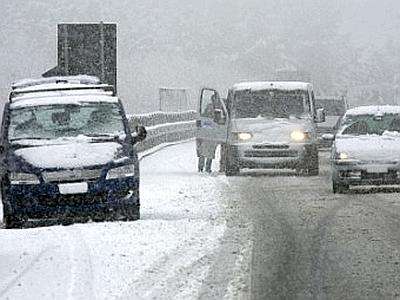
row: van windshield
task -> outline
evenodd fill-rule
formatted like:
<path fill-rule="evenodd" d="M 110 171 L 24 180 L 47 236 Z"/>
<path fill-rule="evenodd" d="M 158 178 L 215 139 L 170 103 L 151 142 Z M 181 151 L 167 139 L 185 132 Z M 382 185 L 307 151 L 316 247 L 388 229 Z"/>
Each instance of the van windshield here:
<path fill-rule="evenodd" d="M 13 109 L 11 111 L 11 117 L 8 135 L 10 141 L 25 139 L 54 139 L 64 137 L 74 137 L 81 135 L 94 137 L 99 136 L 114 136 L 126 133 L 125 132 L 119 105 L 116 103 L 88 103 L 86 104 L 63 104 L 40 106 L 36 106 Z"/>
<path fill-rule="evenodd" d="M 304 114 L 304 103 L 309 100 L 307 91 L 299 91 L 265 90 L 257 91 L 245 90 L 235 92 L 233 108 L 234 114 L 234 118 L 254 118 L 258 117 L 279 118 L 299 117 Z"/>

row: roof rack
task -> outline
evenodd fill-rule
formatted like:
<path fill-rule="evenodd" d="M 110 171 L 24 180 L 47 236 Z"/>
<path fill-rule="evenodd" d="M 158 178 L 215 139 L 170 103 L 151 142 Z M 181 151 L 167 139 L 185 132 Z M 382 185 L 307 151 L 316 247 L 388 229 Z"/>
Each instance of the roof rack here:
<path fill-rule="evenodd" d="M 26 79 L 20 80 L 12 84 L 12 90 L 31 87 L 34 86 L 46 84 L 60 84 L 64 83 L 77 84 L 94 85 L 98 85 L 101 83 L 99 78 L 95 76 L 83 75 L 78 75 L 74 76 L 59 76 L 43 78 L 31 79 Z"/>
<path fill-rule="evenodd" d="M 66 91 L 90 90 L 102 90 L 105 92 L 111 92 L 113 97 L 114 95 L 115 97 L 115 90 L 113 86 L 105 84 L 96 84 L 98 85 L 78 86 L 73 87 L 69 86 L 55 86 L 54 88 L 34 89 L 13 90 L 9 95 L 9 99 L 10 103 L 12 102 L 13 98 L 17 97 L 18 95 L 36 93 Z"/>

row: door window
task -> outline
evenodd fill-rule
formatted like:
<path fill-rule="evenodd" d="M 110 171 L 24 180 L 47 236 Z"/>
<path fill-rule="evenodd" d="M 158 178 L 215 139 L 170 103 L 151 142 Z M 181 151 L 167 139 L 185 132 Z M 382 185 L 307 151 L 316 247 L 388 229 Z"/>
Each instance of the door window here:
<path fill-rule="evenodd" d="M 216 92 L 211 90 L 203 90 L 202 96 L 201 109 L 200 113 L 202 117 L 207 117 L 213 119 L 214 117 L 214 112 L 217 107 L 216 108 L 216 103 L 218 99 Z"/>

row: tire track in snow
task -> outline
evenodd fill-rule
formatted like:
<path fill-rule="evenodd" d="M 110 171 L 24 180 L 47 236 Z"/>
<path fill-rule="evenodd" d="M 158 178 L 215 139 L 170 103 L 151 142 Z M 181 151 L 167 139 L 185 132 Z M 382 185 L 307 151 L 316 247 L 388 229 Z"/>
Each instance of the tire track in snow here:
<path fill-rule="evenodd" d="M 216 250 L 219 244 L 218 240 L 223 234 L 224 229 L 223 227 L 215 238 L 210 240 L 208 233 L 210 224 L 207 223 L 202 225 L 201 233 L 197 232 L 192 235 L 197 238 L 202 237 L 202 241 L 190 239 L 186 239 L 183 244 L 179 244 L 172 250 L 164 254 L 158 259 L 152 263 L 151 267 L 145 269 L 135 277 L 137 278 L 128 285 L 129 288 L 123 292 L 119 299 L 150 298 L 159 298 L 176 299 L 178 293 L 180 288 L 179 284 L 187 278 L 195 279 L 198 283 L 199 287 L 195 289 L 196 293 L 200 288 L 202 279 L 206 276 L 210 263 L 210 258 Z M 202 251 L 207 244 L 209 247 L 206 251 Z"/>
<path fill-rule="evenodd" d="M 39 252 L 23 270 L 12 279 L 2 291 L 0 291 L 0 298 L 3 298 L 17 283 L 19 281 L 27 274 L 28 274 L 33 267 L 34 267 L 37 262 L 39 262 L 42 257 L 49 251 L 53 249 L 58 248 L 56 247 L 50 246 L 43 249 Z"/>
<path fill-rule="evenodd" d="M 66 299 L 97 299 L 93 285 L 94 277 L 92 260 L 90 250 L 79 228 L 75 226 L 69 226 L 67 227 L 62 227 L 64 233 L 67 238 L 68 248 L 68 258 L 71 264 L 70 273 L 70 281 Z M 88 267 L 86 272 L 85 266 Z M 64 239 L 59 241 L 64 242 Z"/>
<path fill-rule="evenodd" d="M 339 212 L 347 207 L 350 203 L 347 198 L 343 195 L 338 195 L 333 199 L 339 201 L 335 205 L 326 211 L 324 216 L 320 218 L 315 229 L 313 229 L 314 233 L 312 239 L 312 243 L 310 252 L 312 253 L 311 265 L 312 277 L 311 288 L 311 292 L 313 299 L 317 299 L 326 298 L 324 286 L 325 286 L 326 279 L 323 273 L 327 266 L 328 259 L 326 250 L 324 253 L 324 245 L 327 240 L 328 230 L 332 225 Z"/>

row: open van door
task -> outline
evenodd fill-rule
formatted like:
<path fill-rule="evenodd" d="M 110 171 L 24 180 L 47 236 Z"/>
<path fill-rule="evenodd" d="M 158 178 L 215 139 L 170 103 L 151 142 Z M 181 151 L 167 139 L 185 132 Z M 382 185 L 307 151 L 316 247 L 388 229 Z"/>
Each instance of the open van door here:
<path fill-rule="evenodd" d="M 200 91 L 200 96 L 198 110 L 199 114 L 199 118 L 197 121 L 197 138 L 207 141 L 216 143 L 221 144 L 226 142 L 227 135 L 227 131 L 228 117 L 226 106 L 220 97 L 218 92 L 216 90 L 209 88 L 202 88 Z"/>

